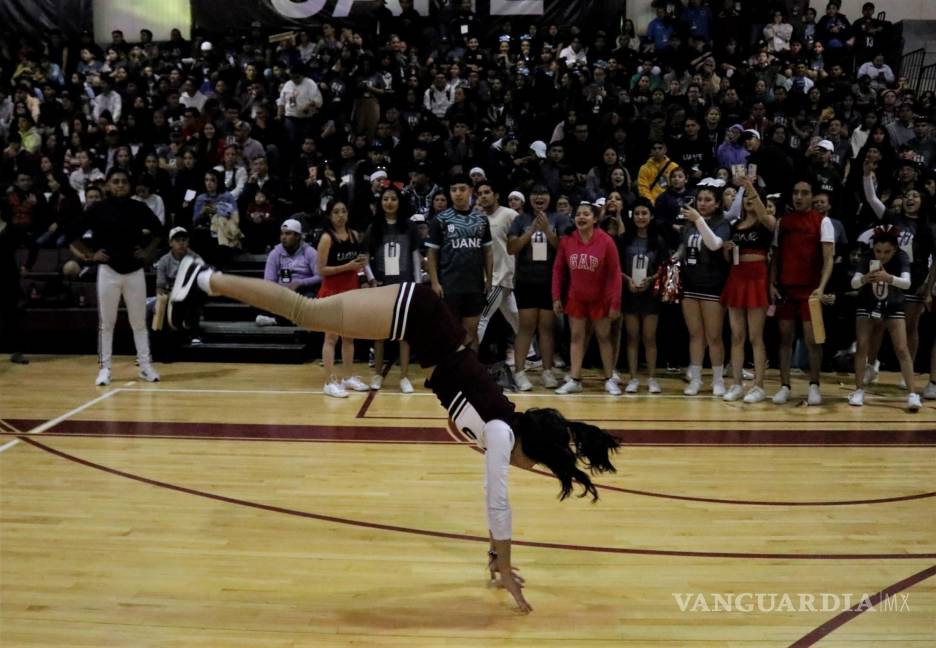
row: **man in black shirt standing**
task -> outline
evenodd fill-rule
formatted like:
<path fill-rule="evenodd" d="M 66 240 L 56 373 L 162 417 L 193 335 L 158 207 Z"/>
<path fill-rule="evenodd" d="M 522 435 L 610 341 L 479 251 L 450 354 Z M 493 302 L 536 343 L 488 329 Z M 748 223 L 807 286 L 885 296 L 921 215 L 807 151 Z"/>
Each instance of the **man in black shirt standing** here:
<path fill-rule="evenodd" d="M 145 204 L 130 199 L 130 180 L 126 171 L 112 168 L 107 178 L 108 197 L 85 211 L 69 230 L 68 237 L 73 254 L 85 261 L 100 263 L 97 276 L 99 319 L 99 357 L 100 369 L 95 385 L 104 386 L 110 384 L 114 330 L 121 296 L 123 295 L 133 333 L 139 367 L 139 377 L 148 382 L 158 382 L 159 375 L 152 366 L 149 342 L 145 319 L 146 287 L 143 266 L 156 250 L 162 238 L 162 226 L 151 210 Z M 93 233 L 90 241 L 81 237 L 88 229 Z"/>

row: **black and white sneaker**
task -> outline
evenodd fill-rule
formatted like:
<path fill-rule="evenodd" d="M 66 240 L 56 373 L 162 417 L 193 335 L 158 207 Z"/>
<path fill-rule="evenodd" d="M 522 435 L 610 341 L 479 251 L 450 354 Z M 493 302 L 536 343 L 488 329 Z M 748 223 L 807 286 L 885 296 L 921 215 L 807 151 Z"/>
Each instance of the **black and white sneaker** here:
<path fill-rule="evenodd" d="M 191 320 L 198 304 L 204 300 L 204 292 L 198 287 L 196 279 L 198 274 L 207 267 L 199 263 L 191 256 L 187 256 L 181 263 L 171 292 L 167 310 L 167 319 L 171 328 L 175 330 L 189 329 L 193 328 Z"/>

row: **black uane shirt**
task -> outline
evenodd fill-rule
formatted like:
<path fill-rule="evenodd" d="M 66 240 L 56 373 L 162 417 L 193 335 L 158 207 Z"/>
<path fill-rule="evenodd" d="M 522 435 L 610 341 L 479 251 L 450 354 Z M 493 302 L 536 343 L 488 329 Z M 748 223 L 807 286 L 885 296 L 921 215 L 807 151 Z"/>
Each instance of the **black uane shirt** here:
<path fill-rule="evenodd" d="M 107 263 L 115 272 L 126 274 L 143 268 L 145 262 L 132 256 L 136 248 L 148 245 L 153 238 L 163 238 L 163 227 L 155 215 L 144 203 L 128 198 L 108 198 L 95 204 L 81 215 L 68 230 L 68 241 L 73 242 L 81 238 L 89 228 L 94 234 L 89 246 L 96 250 L 103 250 L 111 257 Z"/>

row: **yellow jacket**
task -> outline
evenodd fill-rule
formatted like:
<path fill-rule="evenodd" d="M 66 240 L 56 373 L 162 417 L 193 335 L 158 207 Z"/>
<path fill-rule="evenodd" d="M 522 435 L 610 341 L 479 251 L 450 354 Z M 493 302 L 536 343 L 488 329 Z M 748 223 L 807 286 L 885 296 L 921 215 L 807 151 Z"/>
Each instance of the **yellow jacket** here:
<path fill-rule="evenodd" d="M 680 167 L 666 156 L 661 163 L 656 163 L 652 157 L 646 163 L 640 167 L 637 182 L 639 195 L 651 201 L 655 205 L 656 198 L 666 190 L 669 185 L 669 176 L 676 169 Z M 666 171 L 660 175 L 660 170 L 666 167 Z"/>

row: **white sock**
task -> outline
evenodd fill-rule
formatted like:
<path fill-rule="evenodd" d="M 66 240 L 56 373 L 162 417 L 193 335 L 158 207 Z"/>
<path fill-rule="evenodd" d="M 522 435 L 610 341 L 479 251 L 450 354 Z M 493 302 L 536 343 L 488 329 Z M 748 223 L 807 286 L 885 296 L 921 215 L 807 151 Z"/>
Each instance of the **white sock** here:
<path fill-rule="evenodd" d="M 713 365 L 713 379 L 714 383 L 723 383 L 724 365 L 719 365 L 717 366 Z M 738 378 L 740 383 L 740 376 L 736 378 Z"/>
<path fill-rule="evenodd" d="M 689 370 L 690 380 L 701 380 L 702 366 L 696 365 L 689 365 Z"/>
<path fill-rule="evenodd" d="M 210 281 L 211 274 L 213 273 L 213 269 L 207 268 L 200 272 L 197 277 L 196 280 L 198 287 L 206 293 L 211 294 Z"/>

